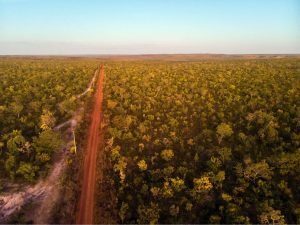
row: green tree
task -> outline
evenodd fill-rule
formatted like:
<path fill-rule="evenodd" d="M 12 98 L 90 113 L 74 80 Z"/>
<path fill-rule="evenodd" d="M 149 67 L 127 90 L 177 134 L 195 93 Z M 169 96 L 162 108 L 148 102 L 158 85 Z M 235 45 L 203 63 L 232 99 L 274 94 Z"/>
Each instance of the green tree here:
<path fill-rule="evenodd" d="M 219 144 L 220 144 L 223 138 L 226 137 L 230 137 L 233 133 L 233 131 L 230 125 L 225 123 L 220 123 L 222 124 L 218 125 L 217 130 L 218 140 Z"/>
<path fill-rule="evenodd" d="M 138 208 L 138 220 L 137 218 L 138 223 L 143 224 L 157 224 L 159 220 L 160 216 L 159 214 L 160 210 L 158 204 L 151 202 L 150 205 L 140 205 Z"/>
<path fill-rule="evenodd" d="M 61 147 L 63 142 L 59 133 L 53 131 L 48 129 L 41 132 L 38 137 L 35 137 L 32 144 L 34 149 L 36 153 L 36 164 L 41 165 L 46 162 L 49 161 L 53 153 L 57 151 Z M 41 159 L 46 159 L 45 158 L 49 160 L 43 160 Z"/>
<path fill-rule="evenodd" d="M 43 114 L 41 115 L 40 122 L 40 126 L 42 130 L 45 130 L 53 128 L 55 124 L 56 120 L 52 112 L 51 112 L 47 110 L 43 110 Z"/>
<path fill-rule="evenodd" d="M 169 161 L 174 157 L 174 153 L 173 150 L 169 149 L 166 149 L 161 152 L 161 156 L 165 161 Z"/>
<path fill-rule="evenodd" d="M 22 176 L 28 181 L 33 181 L 35 177 L 35 173 L 36 169 L 31 163 L 21 162 L 19 167 L 17 171 L 16 170 L 16 174 L 18 174 Z"/>

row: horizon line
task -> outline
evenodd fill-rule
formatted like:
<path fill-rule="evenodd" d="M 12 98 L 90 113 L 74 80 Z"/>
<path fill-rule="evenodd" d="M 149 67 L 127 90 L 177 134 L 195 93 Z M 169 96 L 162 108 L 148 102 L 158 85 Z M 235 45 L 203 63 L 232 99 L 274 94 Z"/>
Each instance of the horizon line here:
<path fill-rule="evenodd" d="M 15 56 L 149 56 L 170 55 L 223 55 L 227 56 L 244 55 L 261 55 L 284 56 L 288 55 L 295 56 L 300 56 L 300 52 L 298 53 L 139 53 L 125 53 L 127 54 L 121 53 L 110 53 L 106 54 L 90 53 L 84 54 L 86 53 L 70 54 L 49 54 L 45 53 L 39 54 L 1 54 L 0 52 L 0 57 Z"/>

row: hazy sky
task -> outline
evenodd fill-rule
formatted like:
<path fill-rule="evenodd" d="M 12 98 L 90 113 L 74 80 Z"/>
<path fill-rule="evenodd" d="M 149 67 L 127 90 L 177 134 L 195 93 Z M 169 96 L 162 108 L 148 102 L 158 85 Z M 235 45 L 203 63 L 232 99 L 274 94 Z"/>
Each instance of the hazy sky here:
<path fill-rule="evenodd" d="M 130 54 L 153 53 L 300 53 L 300 0 L 0 0 L 0 54 Z"/>

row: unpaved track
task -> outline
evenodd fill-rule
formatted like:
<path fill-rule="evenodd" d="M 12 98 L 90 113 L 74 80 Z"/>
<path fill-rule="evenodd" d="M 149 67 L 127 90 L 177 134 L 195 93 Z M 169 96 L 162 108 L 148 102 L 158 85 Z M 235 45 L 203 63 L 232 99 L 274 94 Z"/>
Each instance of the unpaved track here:
<path fill-rule="evenodd" d="M 55 131 L 57 131 L 64 127 L 68 125 L 71 125 L 71 127 L 76 127 L 77 122 L 76 118 L 72 118 L 68 120 L 57 125 L 52 129 Z M 98 72 L 98 70 L 96 70 L 93 77 L 88 86 L 86 90 L 80 94 L 77 95 L 76 98 L 79 99 L 84 96 L 89 92 L 92 90 L 93 85 L 95 82 Z M 59 105 L 60 105 L 63 103 L 61 102 Z"/>
<path fill-rule="evenodd" d="M 78 211 L 76 217 L 76 224 L 93 224 L 94 200 L 95 193 L 96 173 L 96 164 L 97 152 L 99 144 L 100 138 L 100 132 L 102 112 L 103 91 L 104 73 L 104 69 L 102 66 L 99 73 L 99 78 L 97 86 L 97 90 L 95 96 L 95 101 L 93 110 L 92 114 L 91 123 L 89 128 L 87 145 L 84 162 L 83 169 L 83 176 L 81 194 L 78 207 Z"/>

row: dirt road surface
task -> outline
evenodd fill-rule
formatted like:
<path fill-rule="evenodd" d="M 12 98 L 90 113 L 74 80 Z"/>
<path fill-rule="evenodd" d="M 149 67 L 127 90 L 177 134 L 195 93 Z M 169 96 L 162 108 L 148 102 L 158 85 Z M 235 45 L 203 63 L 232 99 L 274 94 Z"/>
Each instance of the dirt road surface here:
<path fill-rule="evenodd" d="M 102 112 L 103 90 L 104 74 L 104 70 L 103 66 L 100 70 L 96 93 L 94 106 L 92 114 L 91 123 L 89 128 L 87 145 L 84 162 L 83 169 L 83 173 L 81 194 L 79 202 L 78 211 L 76 217 L 76 224 L 93 224 L 94 200 L 95 193 L 96 175 L 96 162 L 97 154 L 100 138 L 100 131 Z"/>

